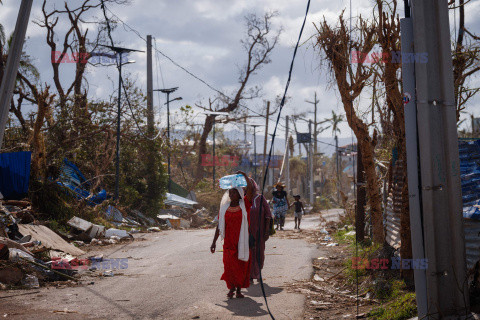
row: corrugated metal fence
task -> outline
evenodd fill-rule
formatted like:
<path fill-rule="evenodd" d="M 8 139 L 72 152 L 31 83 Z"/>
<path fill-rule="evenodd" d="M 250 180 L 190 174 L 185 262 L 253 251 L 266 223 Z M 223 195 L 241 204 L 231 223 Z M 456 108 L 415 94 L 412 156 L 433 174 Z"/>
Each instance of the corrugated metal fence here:
<path fill-rule="evenodd" d="M 389 245 L 396 249 L 401 248 L 401 237 L 400 233 L 401 223 L 402 196 L 404 169 L 402 161 L 396 161 L 393 171 L 392 184 L 390 190 L 386 191 L 388 194 L 387 202 L 385 210 L 384 221 L 386 241 Z"/>
<path fill-rule="evenodd" d="M 471 141 L 460 140 L 459 145 L 460 163 L 462 190 L 463 210 L 465 241 L 467 261 L 467 268 L 471 269 L 480 258 L 480 140 Z M 402 162 L 397 161 L 393 169 L 393 178 L 392 185 L 389 190 L 385 190 L 388 194 L 384 217 L 385 234 L 387 243 L 396 249 L 401 248 L 401 215 L 402 201 L 401 197 L 403 185 L 403 181 L 404 167 Z"/>

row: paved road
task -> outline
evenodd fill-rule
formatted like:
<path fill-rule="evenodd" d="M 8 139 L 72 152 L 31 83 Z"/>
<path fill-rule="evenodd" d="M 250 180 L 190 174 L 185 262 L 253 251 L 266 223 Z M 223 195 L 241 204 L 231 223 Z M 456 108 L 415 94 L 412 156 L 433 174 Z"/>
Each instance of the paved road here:
<path fill-rule="evenodd" d="M 222 253 L 211 254 L 209 250 L 214 230 L 206 230 L 170 231 L 153 234 L 138 235 L 146 240 L 110 248 L 104 251 L 105 257 L 114 258 L 128 258 L 128 268 L 113 277 L 92 279 L 96 284 L 59 289 L 55 288 L 40 288 L 40 293 L 12 298 L 1 299 L 2 296 L 21 293 L 20 291 L 0 292 L 0 305 L 1 315 L 7 314 L 6 319 L 83 319 L 87 318 L 116 319 L 269 319 L 259 285 L 255 284 L 247 290 L 244 299 L 226 299 L 227 287 L 219 279 L 223 270 Z M 319 254 L 317 247 L 300 240 L 272 238 L 267 242 L 264 276 L 269 305 L 276 319 L 301 319 L 303 314 L 304 296 L 286 292 L 283 286 L 294 281 L 309 278 L 312 272 L 311 260 Z M 309 224 L 318 226 L 319 221 L 318 217 L 304 220 L 306 228 Z M 63 310 L 73 313 L 57 313 Z M 220 243 L 216 246 L 221 249 Z"/>

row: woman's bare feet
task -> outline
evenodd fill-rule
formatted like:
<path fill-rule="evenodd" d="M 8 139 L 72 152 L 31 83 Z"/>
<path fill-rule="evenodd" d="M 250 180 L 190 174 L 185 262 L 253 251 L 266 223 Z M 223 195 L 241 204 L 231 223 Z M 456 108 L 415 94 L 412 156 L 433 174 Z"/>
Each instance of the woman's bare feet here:
<path fill-rule="evenodd" d="M 231 290 L 227 293 L 227 297 L 229 298 L 233 298 L 235 290 L 235 288 L 234 288 L 230 289 Z"/>
<path fill-rule="evenodd" d="M 244 298 L 244 296 L 241 292 L 241 290 L 239 287 L 236 292 L 236 298 Z"/>

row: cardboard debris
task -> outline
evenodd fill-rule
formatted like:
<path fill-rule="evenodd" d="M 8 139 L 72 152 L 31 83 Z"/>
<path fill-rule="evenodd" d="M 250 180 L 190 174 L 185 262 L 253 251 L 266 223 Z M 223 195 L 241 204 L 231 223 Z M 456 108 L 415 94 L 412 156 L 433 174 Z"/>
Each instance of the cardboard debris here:
<path fill-rule="evenodd" d="M 84 254 L 84 251 L 67 242 L 54 232 L 46 226 L 38 225 L 28 225 L 18 224 L 19 230 L 23 235 L 31 235 L 33 240 L 40 241 L 43 246 L 49 249 L 57 250 L 65 252 L 70 254 L 74 256 L 78 256 Z"/>

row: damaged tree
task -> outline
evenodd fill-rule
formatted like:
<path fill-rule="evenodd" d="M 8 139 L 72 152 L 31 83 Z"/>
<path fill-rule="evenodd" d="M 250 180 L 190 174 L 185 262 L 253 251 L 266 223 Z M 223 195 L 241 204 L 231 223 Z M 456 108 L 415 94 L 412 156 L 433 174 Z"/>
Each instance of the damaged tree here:
<path fill-rule="evenodd" d="M 368 84 L 368 80 L 372 77 L 372 70 L 360 60 L 355 67 L 350 64 L 350 54 L 351 50 L 358 52 L 370 52 L 375 44 L 376 40 L 376 26 L 368 23 L 360 17 L 357 22 L 358 26 L 354 33 L 358 33 L 357 39 L 351 39 L 344 20 L 344 12 L 339 17 L 339 25 L 333 29 L 325 20 L 317 27 L 316 46 L 324 52 L 337 85 L 342 101 L 348 123 L 360 144 L 367 186 L 368 203 L 371 211 L 373 230 L 373 241 L 380 244 L 384 243 L 384 236 L 382 210 L 382 200 L 380 186 L 376 171 L 375 156 L 375 147 L 377 143 L 377 132 L 375 128 L 370 135 L 369 126 L 362 120 L 354 107 L 354 101 Z"/>
<path fill-rule="evenodd" d="M 247 85 L 253 75 L 265 65 L 271 63 L 270 56 L 277 43 L 281 30 L 277 31 L 272 36 L 271 24 L 271 20 L 277 14 L 273 13 L 265 13 L 263 17 L 259 17 L 254 14 L 249 15 L 245 18 L 247 29 L 247 36 L 242 42 L 243 47 L 247 53 L 247 62 L 240 71 L 239 82 L 239 87 L 236 91 L 232 99 L 223 94 L 213 100 L 209 100 L 209 107 L 198 106 L 205 110 L 219 112 L 229 112 L 229 117 L 225 122 L 244 120 L 245 116 L 241 111 L 244 101 L 254 99 L 260 96 L 260 87 L 247 88 Z M 204 170 L 202 166 L 202 154 L 207 153 L 207 138 L 213 127 L 214 119 L 214 115 L 207 115 L 200 138 L 197 157 L 197 170 L 196 177 L 198 182 L 203 176 Z M 256 115 L 250 115 L 250 117 L 257 116 L 267 116 L 260 113 Z M 269 115 L 274 114 L 271 111 Z"/>

